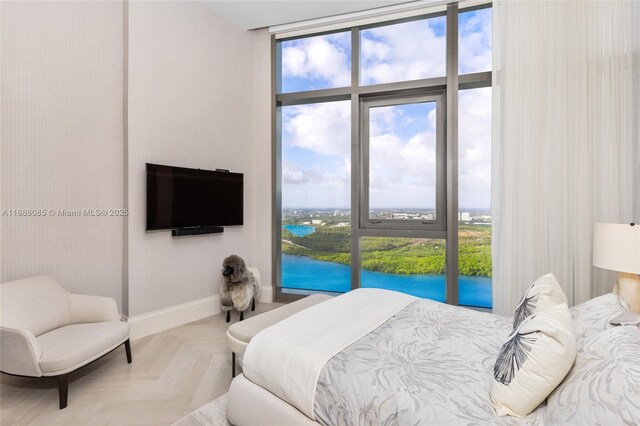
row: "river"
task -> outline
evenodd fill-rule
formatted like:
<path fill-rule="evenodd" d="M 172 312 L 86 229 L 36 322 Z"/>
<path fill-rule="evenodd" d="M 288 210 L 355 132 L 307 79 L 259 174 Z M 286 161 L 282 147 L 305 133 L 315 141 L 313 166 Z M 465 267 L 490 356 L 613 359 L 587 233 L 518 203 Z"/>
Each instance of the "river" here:
<path fill-rule="evenodd" d="M 282 279 L 283 287 L 288 288 L 345 292 L 351 290 L 350 275 L 350 266 L 313 259 L 309 257 L 282 254 Z M 405 292 L 420 297 L 441 301 L 445 301 L 445 277 L 441 275 L 412 275 L 392 274 L 362 270 L 361 277 L 362 287 L 381 288 Z M 492 295 L 491 278 L 475 276 L 459 276 L 459 305 L 492 308 Z"/>
<path fill-rule="evenodd" d="M 315 232 L 315 227 L 308 225 L 301 225 L 287 224 L 282 227 L 287 230 L 296 236 L 300 237 L 304 237 L 311 234 Z"/>

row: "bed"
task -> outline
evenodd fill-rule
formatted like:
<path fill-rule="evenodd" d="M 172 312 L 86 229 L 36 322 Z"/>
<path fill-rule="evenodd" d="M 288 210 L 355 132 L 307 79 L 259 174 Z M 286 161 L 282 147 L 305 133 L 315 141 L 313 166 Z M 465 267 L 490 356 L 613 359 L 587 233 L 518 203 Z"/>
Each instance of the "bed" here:
<path fill-rule="evenodd" d="M 587 419 L 599 418 L 609 424 L 640 423 L 640 328 L 628 326 L 621 335 L 593 341 L 598 333 L 611 331 L 610 318 L 627 309 L 618 296 L 609 295 L 586 306 L 573 308 L 579 347 L 575 365 L 565 380 L 544 403 L 525 417 L 497 416 L 488 394 L 498 352 L 512 329 L 512 319 L 382 290 L 362 289 L 351 292 L 298 314 L 260 333 L 249 345 L 243 361 L 243 374 L 234 379 L 229 392 L 227 415 L 231 423 L 238 425 L 272 424 L 283 425 L 325 424 L 330 425 L 371 424 L 375 425 L 440 424 L 581 424 Z M 585 390 L 581 376 L 590 376 L 592 380 L 621 384 L 599 399 Z M 612 353 L 606 341 L 614 338 L 618 339 L 617 348 L 625 353 Z M 612 365 L 607 356 L 615 358 L 620 365 Z M 589 401 L 590 409 L 583 409 L 584 401 Z M 591 389 L 599 384 L 590 382 Z"/>

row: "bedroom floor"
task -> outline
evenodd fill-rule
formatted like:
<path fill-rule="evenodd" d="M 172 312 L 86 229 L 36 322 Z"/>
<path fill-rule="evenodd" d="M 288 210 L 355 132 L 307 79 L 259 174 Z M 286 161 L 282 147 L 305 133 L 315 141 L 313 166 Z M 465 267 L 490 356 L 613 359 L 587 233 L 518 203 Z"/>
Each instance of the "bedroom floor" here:
<path fill-rule="evenodd" d="M 70 376 L 68 408 L 58 410 L 57 381 L 14 377 L 2 374 L 0 378 L 0 423 L 4 426 L 15 424 L 53 425 L 162 424 L 171 424 L 226 392 L 231 382 L 231 356 L 226 344 L 226 330 L 228 326 L 222 313 L 214 316 L 165 331 L 132 342 L 133 364 L 127 364 L 124 347 L 120 347 L 113 352 Z M 256 310 L 250 316 L 275 308 L 281 305 L 257 303 Z M 237 312 L 232 321 L 238 321 Z"/>

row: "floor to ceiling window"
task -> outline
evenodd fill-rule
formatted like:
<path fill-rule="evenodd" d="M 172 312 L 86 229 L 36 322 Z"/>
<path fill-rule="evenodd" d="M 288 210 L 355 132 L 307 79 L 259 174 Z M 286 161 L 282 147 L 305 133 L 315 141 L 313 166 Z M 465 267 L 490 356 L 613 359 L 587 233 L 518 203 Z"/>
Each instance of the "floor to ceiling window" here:
<path fill-rule="evenodd" d="M 282 300 L 312 291 L 343 292 L 360 287 L 385 288 L 450 303 L 491 308 L 491 212 L 490 207 L 491 83 L 491 5 L 460 9 L 453 3 L 444 8 L 419 16 L 346 28 L 326 33 L 277 38 L 274 43 L 275 77 L 275 246 L 274 275 L 277 299 Z"/>
<path fill-rule="evenodd" d="M 351 289 L 350 258 L 351 203 L 350 166 L 351 161 L 350 118 L 350 103 L 346 101 L 337 101 L 281 107 L 282 137 L 281 178 L 282 186 L 281 253 L 281 286 L 290 289 L 322 290 L 344 292 Z"/>

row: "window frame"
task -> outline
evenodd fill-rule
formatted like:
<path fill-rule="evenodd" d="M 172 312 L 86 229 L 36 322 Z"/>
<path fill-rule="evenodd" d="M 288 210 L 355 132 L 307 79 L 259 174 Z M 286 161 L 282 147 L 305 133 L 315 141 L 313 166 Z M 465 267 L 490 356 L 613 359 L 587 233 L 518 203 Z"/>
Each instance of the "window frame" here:
<path fill-rule="evenodd" d="M 445 202 L 445 179 L 444 175 L 446 167 L 444 153 L 445 149 L 444 144 L 445 115 L 443 111 L 446 107 L 445 98 L 447 94 L 443 91 L 435 91 L 412 95 L 387 95 L 365 98 L 361 99 L 361 146 L 361 159 L 360 157 L 362 184 L 358 190 L 360 194 L 360 209 L 359 225 L 360 229 L 388 229 L 411 230 L 445 230 L 446 207 Z M 369 112 L 371 108 L 418 103 L 423 102 L 436 102 L 436 157 L 435 161 L 436 167 L 436 200 L 435 204 L 436 220 L 425 221 L 398 219 L 388 219 L 374 220 L 369 217 L 370 207 L 370 136 L 369 132 L 370 116 Z"/>
<path fill-rule="evenodd" d="M 281 115 L 279 107 L 332 101 L 347 100 L 351 101 L 351 261 L 351 279 L 352 289 L 358 288 L 360 281 L 360 238 L 367 236 L 428 238 L 444 239 L 446 244 L 446 303 L 458 305 L 458 134 L 458 90 L 492 86 L 492 71 L 463 74 L 458 75 L 459 13 L 493 7 L 492 2 L 467 6 L 451 3 L 447 4 L 446 11 L 427 12 L 418 16 L 364 25 L 345 26 L 338 29 L 277 39 L 274 34 L 271 39 L 272 61 L 272 209 L 272 282 L 274 290 L 274 301 L 279 302 L 295 301 L 312 293 L 337 294 L 325 291 L 282 289 L 282 274 L 282 185 L 281 180 L 282 164 Z M 361 222 L 363 205 L 361 198 L 363 186 L 362 165 L 362 102 L 382 96 L 411 96 L 432 94 L 436 92 L 444 93 L 443 156 L 436 161 L 443 161 L 444 228 L 389 226 L 369 227 Z M 446 75 L 441 77 L 360 86 L 360 30 L 370 28 L 435 17 L 446 15 Z M 281 42 L 289 40 L 347 31 L 351 31 L 351 86 L 298 92 L 277 93 L 277 89 L 281 87 Z"/>

